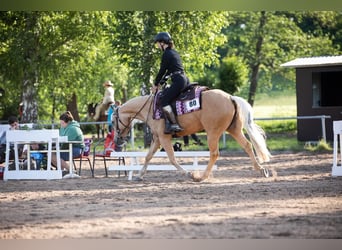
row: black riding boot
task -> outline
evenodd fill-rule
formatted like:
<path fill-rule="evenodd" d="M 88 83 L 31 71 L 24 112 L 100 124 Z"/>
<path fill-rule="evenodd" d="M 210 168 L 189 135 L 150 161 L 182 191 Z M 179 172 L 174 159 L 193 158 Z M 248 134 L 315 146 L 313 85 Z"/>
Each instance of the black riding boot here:
<path fill-rule="evenodd" d="M 165 128 L 164 132 L 165 134 L 169 134 L 182 131 L 183 129 L 178 125 L 175 114 L 174 114 L 170 105 L 168 105 L 162 108 L 165 118 Z"/>

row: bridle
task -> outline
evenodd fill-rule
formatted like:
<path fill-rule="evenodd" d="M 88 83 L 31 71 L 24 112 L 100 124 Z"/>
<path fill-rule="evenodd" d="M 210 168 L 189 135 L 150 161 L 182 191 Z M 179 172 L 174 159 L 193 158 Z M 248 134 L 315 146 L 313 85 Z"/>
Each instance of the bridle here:
<path fill-rule="evenodd" d="M 121 120 L 119 116 L 119 105 L 115 110 L 114 115 L 113 113 L 115 120 L 115 126 L 116 124 L 115 128 L 116 134 L 117 132 L 120 136 L 121 135 L 121 131 L 119 127 L 119 123 L 124 126 L 123 132 L 124 131 L 130 127 L 131 121 L 130 122 L 128 125 L 125 125 Z M 121 139 L 121 136 L 120 137 Z"/>
<path fill-rule="evenodd" d="M 122 136 L 123 133 L 130 129 L 133 121 L 141 112 L 147 104 L 151 97 L 155 95 L 151 94 L 150 94 L 148 98 L 144 104 L 141 107 L 130 120 L 128 124 L 127 125 L 120 119 L 119 112 L 119 106 L 115 109 L 113 114 L 115 121 L 115 129 L 116 133 L 115 136 L 121 140 L 125 141 L 123 137 Z M 124 127 L 121 132 L 119 125 L 120 124 Z M 152 104 L 152 102 L 151 102 L 149 110 L 151 108 Z"/>

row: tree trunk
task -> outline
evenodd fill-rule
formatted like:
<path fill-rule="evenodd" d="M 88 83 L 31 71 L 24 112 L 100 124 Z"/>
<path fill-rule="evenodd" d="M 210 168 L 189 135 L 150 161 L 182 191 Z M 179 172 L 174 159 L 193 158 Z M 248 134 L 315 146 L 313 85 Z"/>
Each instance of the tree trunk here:
<path fill-rule="evenodd" d="M 78 121 L 79 123 L 80 119 L 79 114 L 77 106 L 77 97 L 75 93 L 73 93 L 72 97 L 70 99 L 67 104 L 67 111 L 70 111 L 74 118 L 74 120 Z"/>
<path fill-rule="evenodd" d="M 259 65 L 256 65 L 252 67 L 251 81 L 249 91 L 248 101 L 251 106 L 255 105 L 254 104 L 256 91 L 257 90 L 258 82 Z"/>
<path fill-rule="evenodd" d="M 33 32 L 35 28 L 38 21 L 38 15 L 35 13 L 26 17 L 25 24 L 25 32 L 23 35 L 23 39 L 22 43 L 23 49 L 23 56 L 26 63 L 23 72 L 23 90 L 22 95 L 23 111 L 21 119 L 21 123 L 37 123 L 38 119 L 38 105 L 37 101 L 38 97 L 38 71 L 38 67 L 39 47 L 39 36 L 37 33 Z M 20 103 L 20 100 L 17 101 Z"/>
<path fill-rule="evenodd" d="M 37 90 L 32 82 L 36 82 L 35 81 L 34 79 L 28 79 L 26 78 L 23 83 L 23 94 L 22 99 L 23 107 L 23 111 L 20 123 L 37 123 L 38 119 L 38 113 L 37 94 Z"/>
<path fill-rule="evenodd" d="M 259 71 L 262 59 L 262 52 L 264 27 L 266 24 L 267 19 L 265 11 L 262 11 L 261 14 L 259 21 L 259 27 L 257 28 L 256 35 L 256 40 L 255 55 L 255 59 L 252 65 L 251 64 L 252 71 L 251 76 L 251 80 L 249 92 L 248 101 L 252 107 L 254 104 L 256 92 L 258 85 L 258 79 Z"/>
<path fill-rule="evenodd" d="M 153 57 L 152 50 L 148 49 L 149 50 L 144 50 L 143 57 L 141 58 L 142 72 L 143 80 L 141 88 L 141 94 L 150 94 L 150 85 L 149 87 L 151 80 L 151 70 L 153 66 L 153 61 L 154 63 Z M 151 43 L 150 37 L 156 33 L 155 26 L 156 28 L 156 23 L 157 21 L 155 15 L 151 15 L 150 13 L 146 13 L 144 17 L 144 46 L 145 48 L 149 48 Z M 148 148 L 151 144 L 152 138 L 152 133 L 150 128 L 145 122 L 143 132 L 144 130 L 144 148 Z"/>

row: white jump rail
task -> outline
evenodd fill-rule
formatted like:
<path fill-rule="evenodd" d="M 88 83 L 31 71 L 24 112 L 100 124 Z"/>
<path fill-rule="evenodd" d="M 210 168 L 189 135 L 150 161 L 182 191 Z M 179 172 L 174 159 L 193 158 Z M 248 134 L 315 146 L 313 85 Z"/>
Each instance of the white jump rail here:
<path fill-rule="evenodd" d="M 2 136 L 4 132 L 10 130 L 10 125 L 8 124 L 0 124 L 0 137 Z M 27 123 L 25 124 L 20 124 L 19 127 L 26 127 L 32 129 L 33 125 L 33 123 Z"/>
<path fill-rule="evenodd" d="M 342 152 L 341 154 L 342 146 L 342 137 L 341 139 L 342 133 L 342 121 L 333 121 L 334 143 L 333 152 L 333 161 L 332 172 L 332 176 L 342 176 Z M 338 151 L 340 151 L 340 159 L 338 162 Z M 337 149 L 339 148 L 340 150 Z M 337 163 L 339 162 L 340 164 Z"/>
<path fill-rule="evenodd" d="M 62 173 L 60 163 L 59 152 L 59 130 L 8 130 L 6 133 L 6 156 L 4 176 L 4 180 L 14 179 L 18 180 L 23 179 L 62 179 Z M 18 145 L 25 144 L 31 144 L 34 143 L 48 143 L 48 150 L 47 154 L 48 158 L 47 170 L 31 170 L 30 165 L 30 161 L 28 161 L 27 169 L 24 170 L 19 168 L 19 164 Z M 50 170 L 51 162 L 52 144 L 56 144 L 57 164 L 57 170 Z M 9 157 L 10 145 L 14 145 L 15 161 L 15 170 L 9 170 Z"/>
<path fill-rule="evenodd" d="M 127 171 L 129 172 L 128 176 L 128 180 L 132 180 L 133 171 L 139 171 L 143 168 L 143 163 L 139 163 L 139 159 L 144 160 L 148 152 L 130 152 L 126 151 L 124 152 L 112 152 L 110 157 L 121 157 L 130 158 L 130 165 L 112 165 L 108 167 L 108 171 Z M 189 165 L 180 165 L 185 169 L 191 171 L 196 170 L 200 170 L 202 171 L 206 169 L 207 165 L 201 165 L 197 162 L 199 157 L 210 157 L 210 151 L 176 151 L 174 153 L 176 158 L 193 158 L 193 164 Z M 150 162 L 147 168 L 147 171 L 168 171 L 177 170 L 176 167 L 171 164 L 153 164 Z M 161 151 L 155 153 L 151 161 L 155 158 L 163 158 L 168 157 L 166 152 L 159 152 Z M 216 170 L 218 166 L 214 165 L 213 169 Z"/>

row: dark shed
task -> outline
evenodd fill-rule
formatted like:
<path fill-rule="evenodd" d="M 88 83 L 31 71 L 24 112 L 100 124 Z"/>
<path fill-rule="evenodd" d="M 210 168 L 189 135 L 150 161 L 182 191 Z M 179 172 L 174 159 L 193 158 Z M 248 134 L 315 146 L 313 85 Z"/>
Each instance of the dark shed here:
<path fill-rule="evenodd" d="M 328 56 L 324 57 L 299 58 L 280 65 L 283 67 L 292 67 L 296 69 L 296 87 L 297 109 L 297 116 L 315 116 L 322 115 L 331 116 L 331 119 L 326 119 L 326 138 L 329 142 L 333 140 L 333 132 L 332 125 L 334 120 L 342 120 L 342 56 Z M 321 120 L 315 119 L 299 119 L 297 123 L 298 133 L 297 137 L 299 141 L 317 141 L 323 138 Z"/>

